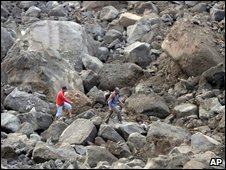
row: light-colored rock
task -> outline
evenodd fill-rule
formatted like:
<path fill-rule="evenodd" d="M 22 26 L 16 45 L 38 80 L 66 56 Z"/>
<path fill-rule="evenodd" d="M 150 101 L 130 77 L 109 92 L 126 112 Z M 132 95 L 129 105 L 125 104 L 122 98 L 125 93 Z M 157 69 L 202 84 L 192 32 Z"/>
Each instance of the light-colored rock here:
<path fill-rule="evenodd" d="M 210 137 L 199 132 L 195 133 L 195 134 L 191 136 L 191 143 L 192 149 L 193 149 L 195 153 L 203 152 L 212 150 L 213 149 L 218 145 L 220 145 L 220 143 L 214 139 Z"/>
<path fill-rule="evenodd" d="M 145 136 L 137 132 L 133 132 L 135 133 L 131 133 L 128 138 L 127 143 L 130 148 L 131 152 L 134 154 L 139 153 L 137 152 L 141 152 L 142 149 L 146 143 L 147 143 L 146 138 Z"/>
<path fill-rule="evenodd" d="M 119 13 L 119 12 L 115 7 L 111 6 L 107 6 L 103 7 L 103 8 L 100 12 L 100 19 L 103 20 L 111 21 L 117 17 Z"/>
<path fill-rule="evenodd" d="M 85 119 L 78 118 L 80 119 L 77 119 L 64 130 L 60 136 L 59 141 L 60 142 L 66 142 L 72 144 L 83 144 L 83 145 L 87 144 L 88 141 L 93 142 L 97 134 L 97 130 L 93 123 L 89 120 Z M 81 128 L 82 127 L 84 128 Z"/>
<path fill-rule="evenodd" d="M 196 105 L 188 103 L 184 103 L 186 104 L 181 104 L 174 107 L 173 109 L 175 113 L 178 118 L 181 117 L 183 117 L 193 115 L 198 115 L 198 109 Z"/>
<path fill-rule="evenodd" d="M 183 169 L 205 169 L 205 165 L 204 167 L 203 163 L 200 162 L 195 160 L 191 160 L 187 162 L 183 167 Z"/>
<path fill-rule="evenodd" d="M 125 27 L 127 27 L 131 25 L 134 25 L 140 18 L 141 20 L 141 17 L 135 14 L 127 12 L 126 12 L 122 14 L 121 14 L 118 23 L 119 21 L 119 24 Z"/>
<path fill-rule="evenodd" d="M 1 127 L 10 131 L 13 132 L 17 131 L 20 125 L 20 121 L 17 116 L 14 115 L 9 113 L 1 113 Z"/>
<path fill-rule="evenodd" d="M 41 9 L 38 8 L 34 6 L 31 6 L 25 13 L 26 16 L 35 17 L 39 17 L 40 13 L 41 13 Z"/>
<path fill-rule="evenodd" d="M 72 107 L 72 114 L 78 114 L 85 111 L 89 110 L 91 108 L 92 102 L 85 94 L 78 90 L 69 90 L 65 92 L 65 98 L 66 96 L 69 100 L 73 102 Z"/>
<path fill-rule="evenodd" d="M 21 124 L 17 130 L 16 133 L 21 133 L 27 135 L 28 138 L 33 132 L 34 134 L 34 130 L 31 123 L 27 122 L 25 122 Z"/>

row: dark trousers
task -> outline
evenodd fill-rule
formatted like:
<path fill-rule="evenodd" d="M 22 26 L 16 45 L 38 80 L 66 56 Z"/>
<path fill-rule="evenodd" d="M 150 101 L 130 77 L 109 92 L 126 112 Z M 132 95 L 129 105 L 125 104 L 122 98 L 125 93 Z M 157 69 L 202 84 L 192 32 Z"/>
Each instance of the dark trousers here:
<path fill-rule="evenodd" d="M 111 108 L 114 110 L 110 110 L 108 115 L 106 116 L 105 121 L 107 124 L 110 118 L 114 111 L 115 112 L 116 112 L 118 120 L 121 122 L 122 120 L 122 118 L 120 110 L 118 109 L 114 106 Z"/>

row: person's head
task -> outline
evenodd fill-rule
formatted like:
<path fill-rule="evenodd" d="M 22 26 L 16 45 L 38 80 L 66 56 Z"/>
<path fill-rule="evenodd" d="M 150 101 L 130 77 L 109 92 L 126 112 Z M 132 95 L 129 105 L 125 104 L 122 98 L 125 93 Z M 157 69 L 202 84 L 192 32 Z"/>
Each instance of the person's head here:
<path fill-rule="evenodd" d="M 118 87 L 117 86 L 114 90 L 115 93 L 118 94 L 119 94 L 120 91 Z"/>
<path fill-rule="evenodd" d="M 66 86 L 62 86 L 62 89 L 64 92 L 67 91 L 67 87 Z"/>

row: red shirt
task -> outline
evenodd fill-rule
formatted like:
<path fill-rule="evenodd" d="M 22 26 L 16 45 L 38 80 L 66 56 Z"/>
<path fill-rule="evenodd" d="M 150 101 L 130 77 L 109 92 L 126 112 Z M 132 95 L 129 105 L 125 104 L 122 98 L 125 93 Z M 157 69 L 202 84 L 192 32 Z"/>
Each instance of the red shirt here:
<path fill-rule="evenodd" d="M 56 104 L 60 106 L 62 106 L 64 102 L 71 103 L 71 101 L 67 99 L 64 95 L 64 94 L 63 90 L 60 90 L 57 95 L 56 100 Z"/>

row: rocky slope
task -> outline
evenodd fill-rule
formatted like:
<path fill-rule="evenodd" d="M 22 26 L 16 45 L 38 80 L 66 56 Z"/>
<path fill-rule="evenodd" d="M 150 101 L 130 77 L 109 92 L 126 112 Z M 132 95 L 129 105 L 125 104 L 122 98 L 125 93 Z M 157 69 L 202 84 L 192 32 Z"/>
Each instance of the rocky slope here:
<path fill-rule="evenodd" d="M 174 169 L 225 168 L 225 60 L 225 1 L 42 1 L 1 1 L 1 168 L 6 169 L 30 168 L 39 169 L 139 169 L 152 169 L 159 168 Z M 114 116 L 108 124 L 103 122 L 108 110 L 105 99 L 105 93 L 113 90 L 116 85 L 120 88 L 121 98 L 126 105 L 122 108 L 123 116 L 123 123 L 119 124 Z M 65 84 L 70 88 L 66 96 L 74 101 L 73 110 L 74 117 L 58 121 L 53 121 L 56 110 L 54 102 L 57 91 Z M 210 158 L 223 158 L 223 163 L 219 166 L 209 166 Z"/>

